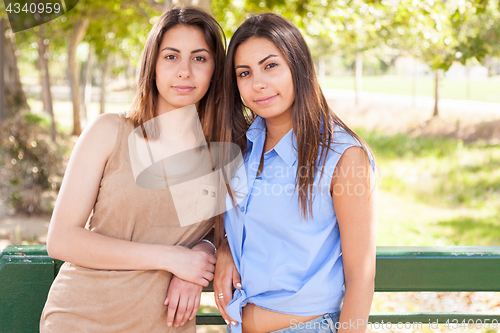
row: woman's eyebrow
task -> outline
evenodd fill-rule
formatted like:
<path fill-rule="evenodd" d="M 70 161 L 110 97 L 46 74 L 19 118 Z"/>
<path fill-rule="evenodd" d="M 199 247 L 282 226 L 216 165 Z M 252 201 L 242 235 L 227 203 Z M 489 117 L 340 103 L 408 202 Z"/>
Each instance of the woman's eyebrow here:
<path fill-rule="evenodd" d="M 277 55 L 271 54 L 267 56 L 258 62 L 259 66 L 260 65 L 266 61 L 268 59 L 272 57 L 277 57 Z"/>
<path fill-rule="evenodd" d="M 168 49 L 169 50 L 179 53 L 181 53 L 181 51 L 175 48 L 166 46 L 168 47 L 163 48 L 160 52 L 161 52 Z M 210 53 L 207 49 L 203 48 L 201 48 L 191 51 L 191 54 L 206 51 L 204 52 Z"/>
<path fill-rule="evenodd" d="M 235 65 L 235 70 L 239 68 L 250 68 L 250 66 L 244 65 L 237 65 L 236 67 Z"/>
<path fill-rule="evenodd" d="M 210 53 L 207 49 L 203 48 L 199 48 L 201 49 L 198 49 L 191 51 L 191 54 L 205 51 L 205 52 Z"/>
<path fill-rule="evenodd" d="M 263 63 L 268 59 L 274 57 L 278 57 L 278 55 L 271 54 L 267 56 L 258 62 L 259 66 L 260 65 Z M 249 66 L 245 65 L 237 65 L 236 67 L 235 65 L 235 70 L 239 68 L 250 68 Z"/>
<path fill-rule="evenodd" d="M 169 50 L 179 53 L 180 53 L 180 50 L 170 47 L 166 46 L 168 47 L 163 48 L 160 52 L 164 52 L 163 51 L 168 49 Z"/>

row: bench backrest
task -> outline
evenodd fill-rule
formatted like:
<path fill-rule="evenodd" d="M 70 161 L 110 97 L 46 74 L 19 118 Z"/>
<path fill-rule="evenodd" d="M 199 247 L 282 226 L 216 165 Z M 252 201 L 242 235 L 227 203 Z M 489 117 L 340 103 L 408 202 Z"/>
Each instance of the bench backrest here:
<path fill-rule="evenodd" d="M 500 247 L 377 247 L 377 271 L 374 290 L 381 292 L 394 291 L 500 291 Z M 38 332 L 38 323 L 49 290 L 62 262 L 51 258 L 47 254 L 45 245 L 37 246 L 8 246 L 0 255 L 0 332 L 19 333 Z M 421 322 L 425 323 L 432 322 L 446 323 L 446 321 L 457 320 L 496 320 L 500 322 L 500 315 L 489 314 L 427 313 L 419 313 L 399 314 L 370 314 L 370 322 Z M 217 314 L 197 314 L 197 324 L 208 325 L 224 325 L 223 317 Z M 211 286 L 204 291 L 212 291 Z"/>

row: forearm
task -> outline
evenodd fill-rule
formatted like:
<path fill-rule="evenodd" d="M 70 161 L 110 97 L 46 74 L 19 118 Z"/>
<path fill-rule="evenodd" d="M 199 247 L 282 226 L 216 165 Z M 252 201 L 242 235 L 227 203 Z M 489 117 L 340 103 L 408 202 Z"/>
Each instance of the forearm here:
<path fill-rule="evenodd" d="M 51 257 L 76 264 L 85 267 L 96 269 L 123 270 L 171 270 L 175 250 L 174 246 L 141 243 L 128 241 L 105 236 L 80 227 L 68 226 L 50 230 L 47 242 L 47 249 Z"/>
<path fill-rule="evenodd" d="M 346 281 L 346 290 L 340 317 L 340 324 L 339 333 L 344 333 L 365 332 L 374 293 L 374 279 L 370 278 L 360 279 L 354 281 Z"/>

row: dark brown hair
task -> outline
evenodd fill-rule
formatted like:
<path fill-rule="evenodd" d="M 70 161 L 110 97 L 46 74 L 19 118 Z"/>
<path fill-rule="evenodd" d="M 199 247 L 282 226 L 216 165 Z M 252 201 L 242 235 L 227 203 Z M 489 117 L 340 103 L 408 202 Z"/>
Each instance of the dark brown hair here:
<path fill-rule="evenodd" d="M 307 191 L 299 190 L 299 200 L 303 217 L 312 216 L 313 185 L 316 169 L 324 170 L 327 155 L 332 146 L 335 125 L 339 126 L 359 142 L 366 154 L 368 165 L 371 152 L 367 144 L 352 130 L 330 109 L 318 83 L 314 69 L 313 61 L 308 46 L 297 27 L 281 16 L 271 13 L 266 13 L 246 19 L 233 35 L 228 48 L 224 76 L 223 108 L 219 115 L 218 122 L 222 125 L 220 141 L 233 142 L 239 145 L 245 154 L 247 149 L 247 139 L 245 133 L 257 116 L 243 104 L 237 84 L 234 59 L 236 51 L 240 45 L 251 38 L 265 38 L 273 42 L 283 55 L 291 71 L 295 96 L 294 102 L 292 106 L 292 116 L 293 130 L 297 140 L 298 165 L 296 170 L 304 170 L 296 174 L 295 189 L 307 189 Z"/>
<path fill-rule="evenodd" d="M 179 25 L 183 25 L 198 28 L 203 32 L 206 41 L 214 57 L 215 67 L 210 86 L 206 94 L 199 102 L 198 113 L 207 142 L 214 141 L 214 121 L 221 97 L 220 90 L 216 83 L 222 81 L 225 56 L 226 41 L 222 28 L 211 15 L 197 8 L 186 7 L 184 8 L 174 8 L 164 13 L 154 25 L 148 36 L 141 58 L 141 65 L 136 95 L 131 110 L 127 113 L 127 117 L 132 120 L 135 126 L 140 126 L 157 116 L 157 104 L 159 92 L 156 85 L 155 70 L 161 42 L 164 35 L 168 30 Z M 154 135 L 155 130 L 147 132 Z"/>

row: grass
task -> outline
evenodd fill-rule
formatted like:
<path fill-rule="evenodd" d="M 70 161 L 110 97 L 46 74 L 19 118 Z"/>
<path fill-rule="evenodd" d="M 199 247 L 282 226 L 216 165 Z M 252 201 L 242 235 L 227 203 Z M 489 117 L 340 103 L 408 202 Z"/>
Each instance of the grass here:
<path fill-rule="evenodd" d="M 358 132 L 367 141 L 375 152 L 382 177 L 380 185 L 381 196 L 380 205 L 378 245 L 395 245 L 402 246 L 419 245 L 423 246 L 436 245 L 500 245 L 500 147 L 479 142 L 464 145 L 463 141 L 446 138 L 426 138 L 422 137 L 412 138 L 404 134 L 388 136 L 378 132 L 368 132 L 358 128 Z"/>
<path fill-rule="evenodd" d="M 435 137 L 431 138 L 420 137 L 414 138 L 405 134 L 387 135 L 381 132 L 373 132 L 357 128 L 358 133 L 369 143 L 375 153 L 382 177 L 380 185 L 378 239 L 377 245 L 395 245 L 402 246 L 419 245 L 423 246 L 444 245 L 500 245 L 500 147 L 479 142 L 465 145 L 461 140 Z M 54 106 L 61 132 L 69 134 L 71 127 L 71 103 L 67 101 L 57 101 Z M 130 104 L 125 101 L 121 103 L 107 103 L 108 112 L 118 112 L 127 110 Z M 88 113 L 89 121 L 98 115 L 98 103 L 91 103 Z M 30 104 L 35 112 L 41 112 L 41 101 L 30 99 Z"/>
<path fill-rule="evenodd" d="M 368 92 L 384 93 L 413 96 L 413 91 L 412 78 L 409 76 L 364 76 L 362 79 L 362 90 Z M 470 99 L 478 101 L 500 103 L 500 79 L 496 78 L 489 78 L 491 79 L 471 80 L 471 86 Z M 467 83 L 465 80 L 449 79 L 443 78 L 440 83 L 440 98 L 461 99 L 463 100 L 468 99 L 467 94 Z M 350 76 L 336 76 L 334 77 L 326 77 L 322 85 L 323 88 L 332 89 L 341 89 L 354 90 L 354 77 Z M 417 81 L 417 96 L 434 97 L 434 77 L 419 77 Z"/>

